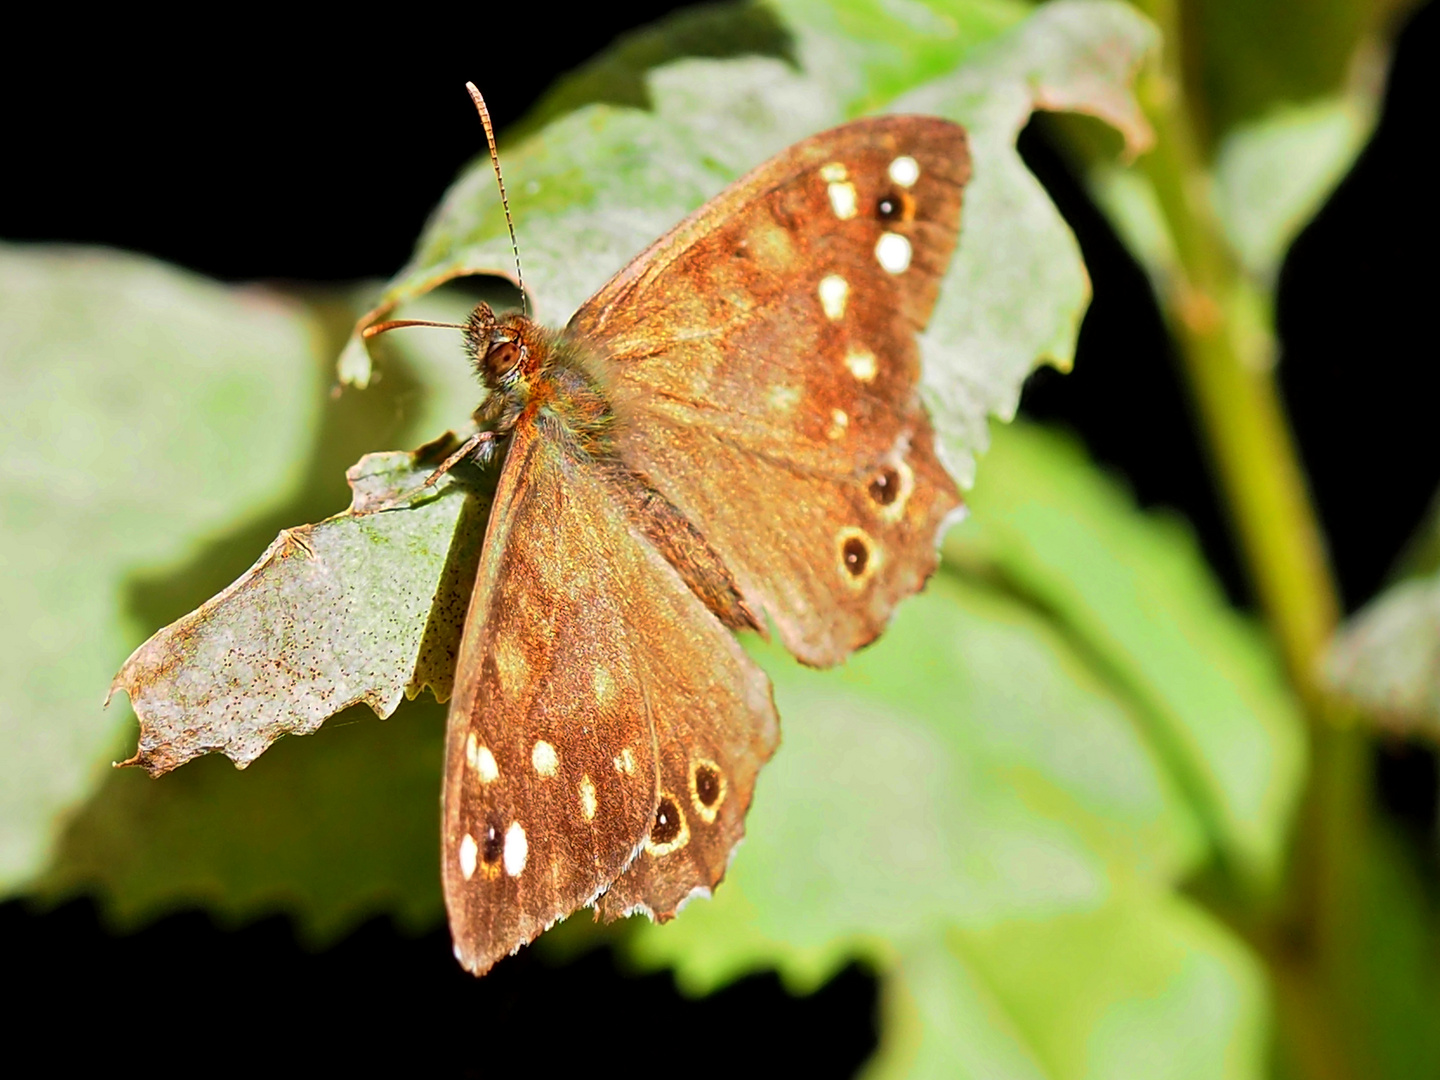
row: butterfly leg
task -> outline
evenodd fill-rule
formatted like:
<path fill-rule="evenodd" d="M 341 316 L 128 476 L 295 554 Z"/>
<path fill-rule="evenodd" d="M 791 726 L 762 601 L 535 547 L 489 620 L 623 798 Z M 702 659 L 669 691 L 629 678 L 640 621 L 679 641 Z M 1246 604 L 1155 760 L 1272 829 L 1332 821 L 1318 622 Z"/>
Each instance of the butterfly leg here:
<path fill-rule="evenodd" d="M 423 482 L 422 487 L 431 487 L 442 477 L 466 458 L 472 458 L 477 465 L 483 466 L 489 463 L 495 452 L 496 432 L 483 430 L 477 432 L 462 443 L 460 447 L 447 457 L 435 471 Z"/>

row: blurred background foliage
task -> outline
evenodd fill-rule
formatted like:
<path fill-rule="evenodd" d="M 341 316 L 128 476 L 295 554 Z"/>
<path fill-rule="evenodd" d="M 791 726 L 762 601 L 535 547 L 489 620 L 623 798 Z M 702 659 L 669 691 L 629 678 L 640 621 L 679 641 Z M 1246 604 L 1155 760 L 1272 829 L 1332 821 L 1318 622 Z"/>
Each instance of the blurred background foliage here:
<path fill-rule="evenodd" d="M 819 127 L 924 91 L 1008 155 L 1030 102 L 994 120 L 1005 87 L 1049 88 L 1021 144 L 1082 239 L 1108 225 L 1149 284 L 1162 323 L 1101 331 L 1104 288 L 1075 349 L 1086 293 L 1059 273 L 1024 293 L 974 301 L 1007 328 L 1043 311 L 1054 317 L 1000 339 L 1020 360 L 974 362 L 958 331 L 925 354 L 972 397 L 931 405 L 1012 417 L 1025 373 L 1042 359 L 1078 373 L 1038 372 L 1026 386 L 1017 423 L 953 427 L 961 455 L 978 454 L 970 518 L 945 538 L 943 570 L 877 644 L 834 673 L 804 671 L 775 650 L 756 649 L 775 682 L 785 745 L 761 778 L 745 844 L 714 902 L 693 904 L 670 926 L 566 924 L 480 983 L 388 955 L 397 994 L 429 978 L 432 1022 L 533 1031 L 525 1010 L 616 982 L 676 1039 L 728 1023 L 763 1030 L 771 999 L 732 996 L 764 972 L 819 1006 L 775 1005 L 795 1061 L 880 1075 L 1406 1077 L 1440 1075 L 1433 759 L 1421 742 L 1440 728 L 1440 531 L 1424 518 L 1440 471 L 1425 425 L 1435 398 L 1407 402 L 1407 371 L 1431 344 L 1383 368 L 1370 339 L 1339 340 L 1321 304 L 1305 326 L 1285 325 L 1285 288 L 1305 257 L 1303 232 L 1362 154 L 1379 118 L 1396 33 L 1413 12 L 1400 0 L 1079 2 L 798 2 L 682 8 L 596 52 L 584 34 L 499 84 L 493 100 L 522 204 L 527 157 L 582 153 L 553 134 L 602 102 L 622 134 L 583 153 L 657 140 L 705 180 L 661 193 L 691 205 L 736 170 L 794 141 L 782 122 Z M 424 137 L 381 135 L 398 116 L 368 106 L 378 141 L 339 145 L 315 190 L 254 174 L 259 206 L 338 202 L 345 243 L 319 231 L 320 211 L 284 225 L 291 245 L 316 252 L 279 267 L 257 249 L 223 267 L 206 262 L 206 246 L 242 243 L 220 183 L 152 170 L 129 197 L 197 228 L 108 227 L 105 190 L 89 191 L 54 229 L 6 217 L 7 237 L 103 240 L 251 284 L 223 284 L 140 254 L 8 243 L 0 252 L 0 359 L 12 420 L 0 435 L 5 693 L 0 696 L 0 870 L 15 949 L 88 897 L 112 941 L 208 941 L 183 976 L 235 964 L 222 937 L 146 938 L 187 910 L 236 931 L 281 914 L 308 950 L 378 965 L 377 916 L 433 950 L 442 942 L 436 808 L 445 709 L 424 697 L 383 722 L 352 708 L 311 738 L 282 740 L 245 772 L 205 757 L 158 781 L 106 767 L 133 748 L 134 722 L 123 701 L 97 707 L 129 649 L 237 578 L 280 530 L 344 508 L 344 469 L 369 450 L 416 446 L 466 418 L 476 393 L 453 340 L 424 333 L 388 338 L 368 389 L 339 389 L 334 366 L 357 319 L 414 244 L 412 260 L 387 287 L 411 317 L 449 317 L 503 284 L 430 286 L 437 266 L 502 270 L 484 163 L 463 175 L 422 234 L 436 185 L 388 250 L 364 237 L 404 189 L 390 172 L 430 153 Z M 642 216 L 567 280 L 568 209 L 598 192 L 665 214 L 631 174 L 592 172 L 520 234 L 538 282 L 553 252 L 551 321 L 659 228 Z M 454 63 L 427 58 L 448 157 L 435 166 L 441 186 L 480 143 L 466 103 L 450 101 L 481 46 L 454 45 Z M 1405 759 L 1432 770 L 1419 843 L 1377 805 L 1375 763 Z M 1398 497 L 1380 487 L 1355 441 L 1387 425 L 1414 459 Z M 1047 269 L 1078 257 L 1067 230 L 1034 241 L 966 219 L 969 249 L 1048 251 Z M 1294 369 L 1325 363 L 1348 388 L 1324 425 L 1306 417 Z M 146 948 L 111 978 L 172 995 L 182 964 Z M 1098 25 L 1143 61 L 1132 87 L 1076 43 Z M 1154 493 L 1203 461 L 1214 483 L 1190 503 Z M 1360 505 L 1376 552 L 1364 568 L 1336 519 Z M 1188 413 L 1151 393 L 1169 363 L 1188 394 Z M 215 164 L 267 145 L 262 131 L 233 133 Z M 1383 258 L 1434 247 L 1432 234 L 1387 236 Z M 286 995 L 280 976 L 249 971 L 247 993 Z M 730 1011 L 668 1004 L 668 982 Z M 634 1024 L 608 1004 L 575 1025 Z M 1124 121 L 1131 88 L 1154 142 Z M 1388 311 L 1358 286 L 1347 299 L 1383 321 Z M 852 1018 L 873 1002 L 878 1047 Z M 1105 393 L 1109 412 L 1086 411 L 1084 395 Z M 371 263 L 341 257 L 358 235 Z M 237 999 L 212 991 L 197 1013 Z"/>

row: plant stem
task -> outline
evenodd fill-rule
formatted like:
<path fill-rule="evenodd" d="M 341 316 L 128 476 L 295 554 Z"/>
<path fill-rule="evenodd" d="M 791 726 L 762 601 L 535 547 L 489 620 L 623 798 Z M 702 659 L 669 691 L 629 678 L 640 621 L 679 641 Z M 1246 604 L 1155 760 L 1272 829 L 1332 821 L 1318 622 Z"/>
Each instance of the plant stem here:
<path fill-rule="evenodd" d="M 1220 486 L 1259 601 L 1310 720 L 1312 768 L 1288 883 L 1290 904 L 1278 923 L 1254 933 L 1276 973 L 1281 1038 L 1294 1047 L 1320 1024 L 1330 1024 L 1326 1039 L 1346 1042 L 1341 1017 L 1349 944 L 1356 941 L 1354 890 L 1365 831 L 1366 789 L 1365 742 L 1358 732 L 1329 722 L 1315 674 L 1317 658 L 1337 623 L 1340 606 L 1325 547 L 1270 364 L 1254 361 L 1274 356 L 1273 338 L 1261 349 L 1242 348 L 1236 311 L 1254 287 L 1231 255 L 1209 203 L 1205 163 L 1180 71 L 1181 25 L 1175 0 L 1145 0 L 1140 4 L 1161 27 L 1166 55 L 1160 66 L 1141 79 L 1140 96 L 1157 135 L 1156 149 L 1139 162 L 1155 191 L 1174 242 L 1176 262 L 1160 280 L 1160 299 L 1173 332 Z M 1324 1075 L 1361 1075 L 1356 1045 L 1351 1043 L 1347 1063 L 1328 1062 Z M 1319 1076 L 1302 1052 L 1289 1057 L 1305 1076 Z"/>

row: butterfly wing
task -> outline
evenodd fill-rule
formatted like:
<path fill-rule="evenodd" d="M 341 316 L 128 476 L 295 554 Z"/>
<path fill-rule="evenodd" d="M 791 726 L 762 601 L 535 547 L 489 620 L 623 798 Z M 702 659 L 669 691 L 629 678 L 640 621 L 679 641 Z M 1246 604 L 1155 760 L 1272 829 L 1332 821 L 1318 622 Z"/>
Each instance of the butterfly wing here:
<path fill-rule="evenodd" d="M 934 452 L 932 431 L 919 399 L 918 331 L 925 327 L 958 236 L 962 191 L 970 169 L 964 131 L 950 122 L 928 117 L 892 116 L 862 120 L 803 141 L 739 181 L 646 251 L 577 312 L 566 331 L 602 356 L 597 370 L 620 416 L 622 454 L 695 524 L 732 572 L 744 598 L 768 611 L 788 648 L 808 664 L 831 665 L 879 634 L 899 600 L 917 590 L 937 565 L 936 535 L 961 498 Z"/>
<path fill-rule="evenodd" d="M 580 906 L 592 904 L 641 851 L 685 860 L 695 887 L 714 886 L 740 833 L 755 775 L 775 746 L 778 730 L 767 679 L 636 527 L 601 469 L 575 457 L 534 423 L 523 421 L 515 430 L 497 492 L 462 644 L 448 723 L 443 815 L 443 881 L 456 953 L 464 966 L 478 974 Z M 685 775 L 698 777 L 698 787 L 682 787 L 671 777 L 673 749 L 662 768 L 656 740 L 660 724 L 687 732 Z"/>

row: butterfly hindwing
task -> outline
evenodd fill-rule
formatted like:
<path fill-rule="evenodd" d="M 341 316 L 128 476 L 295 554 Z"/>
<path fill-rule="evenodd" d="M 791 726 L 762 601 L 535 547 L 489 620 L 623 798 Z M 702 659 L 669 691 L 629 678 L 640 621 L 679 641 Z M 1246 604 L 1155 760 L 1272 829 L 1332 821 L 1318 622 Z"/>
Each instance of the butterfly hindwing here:
<path fill-rule="evenodd" d="M 918 396 L 918 333 L 928 319 L 958 236 L 962 190 L 969 171 L 964 133 L 958 126 L 934 118 L 895 116 L 859 121 L 806 140 L 750 174 L 655 244 L 578 311 L 566 332 L 603 357 L 597 367 L 622 421 L 622 452 L 696 526 L 731 571 L 746 601 L 770 615 L 789 649 L 809 664 L 833 664 L 879 634 L 899 600 L 917 590 L 935 567 L 937 531 L 961 500 L 935 454 L 930 426 Z"/>
<path fill-rule="evenodd" d="M 774 747 L 777 727 L 766 678 L 639 530 L 606 471 L 570 452 L 534 422 L 515 428 L 492 514 L 465 634 L 448 724 L 442 858 L 446 898 L 458 957 L 477 974 L 575 909 L 594 902 L 640 855 L 652 862 L 703 851 L 695 884 L 713 887 L 740 832 L 754 776 Z M 691 735 L 706 794 L 728 784 L 725 801 L 712 798 L 718 813 L 688 812 L 685 835 L 670 832 L 665 800 L 689 797 L 667 780 L 657 754 L 657 731 L 679 727 Z"/>

